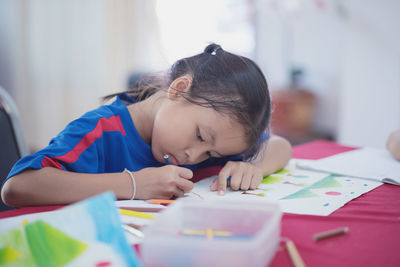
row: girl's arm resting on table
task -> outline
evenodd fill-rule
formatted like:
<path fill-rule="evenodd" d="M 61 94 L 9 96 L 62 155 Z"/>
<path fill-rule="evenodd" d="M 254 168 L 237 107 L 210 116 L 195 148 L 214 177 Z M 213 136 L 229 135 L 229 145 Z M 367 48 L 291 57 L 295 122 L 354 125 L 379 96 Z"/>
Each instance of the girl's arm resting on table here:
<path fill-rule="evenodd" d="M 16 207 L 43 205 L 58 205 L 69 204 L 101 193 L 107 191 L 113 191 L 117 199 L 130 199 L 133 193 L 133 186 L 129 174 L 125 173 L 114 173 L 92 174 L 69 172 L 50 167 L 37 170 L 29 169 L 14 176 L 7 180 L 2 189 L 1 196 L 5 204 Z M 165 166 L 158 168 L 147 168 L 133 173 L 136 183 L 136 194 L 135 199 L 164 198 L 178 197 L 191 190 L 194 184 L 188 180 L 192 178 L 193 174 L 189 169 L 173 166 Z"/>
<path fill-rule="evenodd" d="M 77 173 L 65 171 L 50 167 L 37 170 L 30 169 L 22 172 L 12 177 L 6 181 L 2 190 L 2 199 L 7 205 L 17 207 L 25 206 L 50 205 L 69 204 L 109 190 L 113 191 L 117 198 L 126 199 L 130 197 L 133 189 L 128 174 L 124 173 L 91 174 Z"/>
<path fill-rule="evenodd" d="M 276 135 L 272 135 L 268 141 L 264 142 L 262 147 L 257 157 L 251 163 L 261 169 L 263 176 L 266 176 L 279 170 L 285 167 L 291 158 L 292 156 L 292 149 L 291 145 L 287 140 L 282 137 Z"/>

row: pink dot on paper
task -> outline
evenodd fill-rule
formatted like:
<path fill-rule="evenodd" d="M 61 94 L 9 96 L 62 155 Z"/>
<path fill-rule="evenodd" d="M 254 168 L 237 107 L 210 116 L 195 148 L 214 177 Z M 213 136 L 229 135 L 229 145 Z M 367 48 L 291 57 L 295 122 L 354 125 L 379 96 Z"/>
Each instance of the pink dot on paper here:
<path fill-rule="evenodd" d="M 325 194 L 334 196 L 341 195 L 341 193 L 340 192 L 330 191 L 328 192 L 325 193 Z"/>
<path fill-rule="evenodd" d="M 96 265 L 96 267 L 106 267 L 111 266 L 111 262 L 107 261 L 100 261 L 102 262 L 98 262 Z"/>

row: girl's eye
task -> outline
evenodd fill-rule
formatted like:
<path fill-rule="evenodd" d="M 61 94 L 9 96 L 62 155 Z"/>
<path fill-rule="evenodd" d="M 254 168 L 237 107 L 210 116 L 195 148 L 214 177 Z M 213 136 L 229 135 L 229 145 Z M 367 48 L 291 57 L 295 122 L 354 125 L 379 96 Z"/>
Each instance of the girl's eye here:
<path fill-rule="evenodd" d="M 199 129 L 197 129 L 197 133 L 196 134 L 198 139 L 202 142 L 204 142 L 204 140 L 201 135 Z"/>
<path fill-rule="evenodd" d="M 210 151 L 206 151 L 207 156 L 210 158 L 212 157 L 212 156 Z"/>

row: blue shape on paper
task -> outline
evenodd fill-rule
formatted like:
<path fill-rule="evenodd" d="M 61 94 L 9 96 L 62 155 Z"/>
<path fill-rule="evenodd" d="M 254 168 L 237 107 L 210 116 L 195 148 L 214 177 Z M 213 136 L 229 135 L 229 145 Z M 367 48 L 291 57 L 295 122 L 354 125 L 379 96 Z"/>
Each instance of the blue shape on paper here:
<path fill-rule="evenodd" d="M 126 241 L 121 223 L 119 214 L 114 202 L 116 198 L 112 192 L 107 192 L 100 195 L 90 198 L 81 204 L 86 204 L 86 209 L 93 219 L 96 228 L 97 238 L 100 241 L 110 245 L 116 253 L 120 255 L 124 260 L 127 266 L 141 266 L 132 247 Z"/>

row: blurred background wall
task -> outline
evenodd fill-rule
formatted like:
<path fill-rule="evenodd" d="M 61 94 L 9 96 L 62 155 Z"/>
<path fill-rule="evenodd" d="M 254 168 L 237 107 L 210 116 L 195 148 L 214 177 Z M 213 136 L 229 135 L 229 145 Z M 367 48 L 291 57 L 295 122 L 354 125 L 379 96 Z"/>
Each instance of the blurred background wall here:
<path fill-rule="evenodd" d="M 174 0 L 0 0 L 0 84 L 14 97 L 20 110 L 26 138 L 33 151 L 42 147 L 70 121 L 101 104 L 101 96 L 126 89 L 129 78 L 132 74 L 165 69 L 177 59 L 201 52 L 209 42 L 220 43 L 224 49 L 250 57 L 258 63 L 266 75 L 273 98 L 276 117 L 281 113 L 285 116 L 273 125 L 273 129 L 279 130 L 296 144 L 319 138 L 330 139 L 347 145 L 384 147 L 385 141 L 390 132 L 400 127 L 400 0 L 224 0 L 218 1 Z M 306 118 L 301 136 L 296 135 L 296 129 L 283 127 L 291 113 L 296 123 Z M 286 99 L 292 99 L 293 105 L 301 103 L 295 111 L 285 108 Z M 311 102 L 304 101 L 304 95 L 300 97 L 297 92 L 308 92 Z"/>

